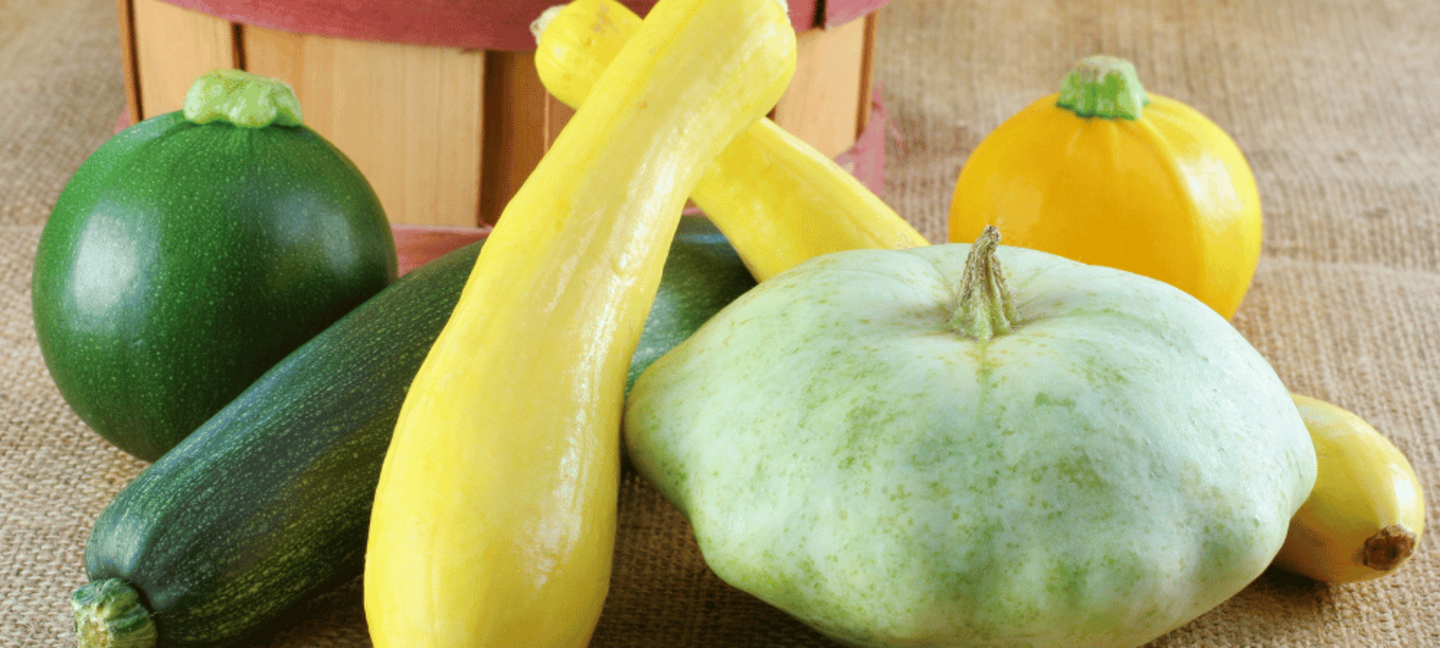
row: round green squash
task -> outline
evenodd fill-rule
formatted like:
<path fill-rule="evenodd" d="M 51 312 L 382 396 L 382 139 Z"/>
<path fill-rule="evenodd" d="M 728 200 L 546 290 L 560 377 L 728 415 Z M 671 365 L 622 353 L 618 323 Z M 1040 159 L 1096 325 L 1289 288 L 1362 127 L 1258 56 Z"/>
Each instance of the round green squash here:
<path fill-rule="evenodd" d="M 201 78 L 191 90 L 185 110 L 144 120 L 109 139 L 81 165 L 62 192 L 42 233 L 34 264 L 32 296 L 37 337 L 47 366 L 65 400 L 90 427 L 125 452 L 152 461 L 180 441 L 291 351 L 396 279 L 396 249 L 386 216 L 371 186 L 346 156 L 302 122 L 295 99 L 286 85 L 228 70 Z"/>
<path fill-rule="evenodd" d="M 849 646 L 1140 646 L 1207 611 L 1239 591 L 1268 567 L 1315 478 L 1315 452 L 1293 401 L 1273 370 L 1236 330 L 1206 305 L 1160 281 L 1030 250 L 997 246 L 993 228 L 976 244 L 939 245 L 902 251 L 856 250 L 817 257 L 750 290 L 644 372 L 630 393 L 624 438 L 634 465 L 690 520 L 703 557 L 718 576 Z"/>

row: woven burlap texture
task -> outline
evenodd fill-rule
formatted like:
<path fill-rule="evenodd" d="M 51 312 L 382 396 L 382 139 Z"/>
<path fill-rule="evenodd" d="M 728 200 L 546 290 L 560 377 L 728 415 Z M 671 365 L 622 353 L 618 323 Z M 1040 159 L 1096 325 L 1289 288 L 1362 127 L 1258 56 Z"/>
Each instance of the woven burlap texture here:
<path fill-rule="evenodd" d="M 1000 2 L 896 0 L 881 13 L 874 68 L 890 116 L 885 199 L 935 242 L 945 240 L 945 215 L 954 180 L 969 151 L 1003 119 L 1050 92 L 1074 59 L 1097 52 L 1133 60 L 1149 90 L 1187 102 L 1234 136 L 1255 169 L 1265 209 L 1264 250 L 1253 288 L 1232 322 L 1274 366 L 1289 388 L 1339 404 L 1370 420 L 1410 457 L 1435 502 L 1440 478 L 1440 130 L 1440 17 L 1431 0 L 1311 0 Z M 12 0 L 0 4 L 0 436 L 0 647 L 71 645 L 67 596 L 84 581 L 83 545 L 96 514 L 144 465 L 106 445 L 70 412 L 47 375 L 34 337 L 29 299 L 30 268 L 41 227 L 64 183 L 86 155 L 108 137 L 124 103 L 115 4 L 112 0 Z M 619 537 L 611 596 L 592 645 L 599 647 L 832 646 L 779 612 L 721 583 L 705 568 L 683 519 L 648 485 L 629 474 L 622 488 Z M 1330 587 L 1271 571 L 1214 611 L 1155 642 L 1154 646 L 1440 646 L 1440 560 L 1433 536 L 1425 536 L 1417 557 L 1392 577 L 1363 584 Z M 300 609 L 277 634 L 259 638 L 252 646 L 368 647 L 357 581 Z"/>

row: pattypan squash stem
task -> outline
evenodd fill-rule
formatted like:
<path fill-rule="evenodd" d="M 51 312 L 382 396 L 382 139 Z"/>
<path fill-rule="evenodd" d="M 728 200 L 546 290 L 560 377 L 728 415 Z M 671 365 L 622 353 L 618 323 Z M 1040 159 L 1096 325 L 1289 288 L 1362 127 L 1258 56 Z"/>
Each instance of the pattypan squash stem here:
<path fill-rule="evenodd" d="M 1063 79 L 1057 101 L 1058 106 L 1069 110 L 1081 117 L 1097 117 L 1109 119 L 1139 119 L 1142 110 L 1149 100 L 1140 82 L 1133 64 L 1127 60 L 1107 55 L 1095 55 L 1081 59 Z"/>
<path fill-rule="evenodd" d="M 239 127 L 260 128 L 272 125 L 285 126 L 303 126 L 303 118 L 299 102 L 290 86 L 283 81 L 233 69 L 213 70 L 196 79 L 187 92 L 183 109 L 185 117 L 192 123 L 204 124 L 216 121 L 227 122 Z"/>
<path fill-rule="evenodd" d="M 975 340 L 983 341 L 1011 332 L 1017 316 L 1012 294 L 1006 285 L 996 253 L 1000 238 L 999 230 L 993 226 L 987 226 L 972 246 L 967 258 L 962 280 L 961 295 L 958 309 L 950 324 L 951 328 Z"/>

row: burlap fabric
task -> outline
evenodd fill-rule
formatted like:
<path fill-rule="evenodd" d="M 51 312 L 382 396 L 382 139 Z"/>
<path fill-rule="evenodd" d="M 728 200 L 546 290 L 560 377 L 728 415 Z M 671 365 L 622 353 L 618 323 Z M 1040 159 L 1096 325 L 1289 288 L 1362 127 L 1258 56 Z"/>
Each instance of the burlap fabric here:
<path fill-rule="evenodd" d="M 1275 367 L 1291 389 L 1351 408 L 1389 435 L 1411 459 L 1435 502 L 1440 478 L 1440 163 L 1440 14 L 1432 0 L 1312 0 L 996 2 L 897 0 L 882 13 L 875 66 L 891 118 L 885 198 L 935 242 L 944 240 L 944 216 L 954 179 L 968 152 L 1001 120 L 1052 89 L 1073 60 L 1099 51 L 1133 59 L 1149 89 L 1190 103 L 1232 134 L 1255 167 L 1265 208 L 1265 244 L 1257 278 L 1233 323 Z M 84 581 L 81 552 L 92 521 L 113 494 L 144 467 L 98 439 L 66 408 L 45 371 L 33 334 L 28 289 L 33 250 L 49 209 L 70 173 L 110 133 L 123 101 L 113 0 L 10 0 L 0 3 L 0 423 L 0 647 L 58 646 L 72 643 L 66 596 Z M 699 558 L 683 520 L 646 485 L 630 475 L 624 483 L 613 590 L 593 643 L 596 647 L 825 646 L 832 644 L 713 577 Z M 1440 547 L 1427 535 L 1417 556 L 1399 574 L 1367 584 L 1328 587 L 1279 573 L 1266 573 L 1237 597 L 1154 644 L 1158 646 L 1440 646 Z M 299 611 L 279 633 L 253 643 L 276 647 L 367 647 L 357 581 Z"/>

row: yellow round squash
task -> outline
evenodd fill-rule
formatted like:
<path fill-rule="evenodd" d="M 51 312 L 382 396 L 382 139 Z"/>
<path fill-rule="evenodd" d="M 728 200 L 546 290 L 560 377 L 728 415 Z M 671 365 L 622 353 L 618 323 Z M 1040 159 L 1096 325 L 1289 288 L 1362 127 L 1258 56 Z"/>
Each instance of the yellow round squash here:
<path fill-rule="evenodd" d="M 1191 294 L 1228 319 L 1236 311 L 1253 278 L 1261 247 L 1261 207 L 1254 176 L 1239 147 L 1219 126 L 1194 109 L 1174 99 L 1146 94 L 1130 62 L 1106 55 L 1083 58 L 1065 78 L 1059 93 L 1038 101 L 1005 121 L 982 141 L 961 169 L 950 209 L 949 241 L 973 241 L 988 224 L 999 228 L 1007 244 L 1041 250 L 1089 264 L 1113 267 L 1162 280 Z"/>

